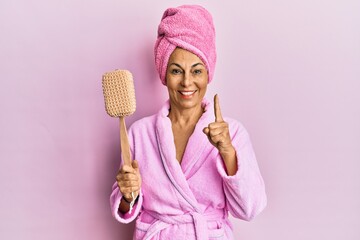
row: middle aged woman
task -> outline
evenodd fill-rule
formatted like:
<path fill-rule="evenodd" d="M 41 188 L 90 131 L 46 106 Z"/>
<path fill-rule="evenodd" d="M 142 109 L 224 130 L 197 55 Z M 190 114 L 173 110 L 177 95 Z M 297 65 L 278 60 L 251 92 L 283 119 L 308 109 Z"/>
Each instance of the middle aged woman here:
<path fill-rule="evenodd" d="M 166 9 L 159 27 L 155 50 L 155 61 L 162 83 L 168 87 L 169 99 L 159 113 L 142 119 L 134 123 L 129 130 L 129 135 L 132 155 L 135 159 L 131 167 L 122 166 L 118 174 L 111 196 L 112 213 L 117 220 L 123 223 L 129 223 L 137 217 L 134 239 L 233 239 L 232 227 L 228 219 L 228 212 L 239 219 L 250 220 L 263 210 L 266 204 L 266 198 L 264 185 L 247 132 L 238 121 L 222 117 L 218 97 L 215 96 L 213 104 L 205 99 L 207 86 L 212 80 L 216 61 L 215 40 L 215 32 L 211 16 L 208 11 L 199 6 L 185 6 Z M 130 211 L 129 203 L 135 200 L 134 210 Z M 135 192 L 134 200 L 131 196 Z"/>

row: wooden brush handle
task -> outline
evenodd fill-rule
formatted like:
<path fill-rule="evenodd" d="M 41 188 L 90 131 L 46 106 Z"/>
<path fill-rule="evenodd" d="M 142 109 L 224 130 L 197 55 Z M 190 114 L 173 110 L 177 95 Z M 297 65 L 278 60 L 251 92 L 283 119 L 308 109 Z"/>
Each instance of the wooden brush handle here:
<path fill-rule="evenodd" d="M 126 165 L 131 166 L 131 158 L 130 147 L 129 145 L 127 131 L 125 121 L 125 117 L 121 116 L 120 119 L 120 140 L 121 150 L 121 154 L 123 161 L 124 165 Z"/>

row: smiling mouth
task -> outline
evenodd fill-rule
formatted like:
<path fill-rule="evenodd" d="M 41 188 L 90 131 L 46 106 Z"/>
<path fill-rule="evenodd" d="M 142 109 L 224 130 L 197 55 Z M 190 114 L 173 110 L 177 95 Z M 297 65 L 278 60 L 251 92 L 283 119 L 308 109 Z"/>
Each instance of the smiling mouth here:
<path fill-rule="evenodd" d="M 197 91 L 195 90 L 193 91 L 179 91 L 180 94 L 184 96 L 191 96 Z"/>

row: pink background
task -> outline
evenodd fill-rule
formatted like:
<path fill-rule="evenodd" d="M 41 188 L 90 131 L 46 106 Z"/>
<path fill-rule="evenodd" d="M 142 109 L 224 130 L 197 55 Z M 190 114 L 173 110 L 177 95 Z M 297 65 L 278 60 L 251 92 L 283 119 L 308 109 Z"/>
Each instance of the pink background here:
<path fill-rule="evenodd" d="M 1 199 L 0 239 L 74 240 L 79 239 L 130 240 L 133 226 L 119 224 L 111 217 L 108 200 L 119 162 L 118 121 L 105 114 L 101 83 L 102 73 L 118 68 L 128 69 L 134 73 L 138 107 L 136 113 L 128 119 L 128 124 L 142 117 L 156 112 L 167 97 L 166 89 L 159 83 L 153 61 L 153 46 L 162 12 L 168 7 L 193 2 L 202 4 L 212 12 L 217 30 L 218 62 L 214 81 L 209 87 L 208 98 L 219 92 L 223 114 L 241 120 L 250 133 L 267 188 L 268 208 L 251 223 L 233 219 L 236 239 L 261 240 L 267 239 L 298 240 L 310 239 L 345 240 L 360 240 L 360 25 L 360 2 L 356 0 L 328 1 L 317 0 L 203 1 L 186 1 L 52 0 L 1 0 L 0 5 L 0 115 L 0 179 Z"/>

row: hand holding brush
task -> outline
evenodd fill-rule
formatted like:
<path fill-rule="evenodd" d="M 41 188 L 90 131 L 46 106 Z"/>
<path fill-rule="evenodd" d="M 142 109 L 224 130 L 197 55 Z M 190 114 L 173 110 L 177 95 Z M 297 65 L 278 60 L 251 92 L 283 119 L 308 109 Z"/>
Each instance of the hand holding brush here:
<path fill-rule="evenodd" d="M 125 116 L 128 116 L 134 113 L 136 109 L 136 104 L 135 93 L 132 74 L 126 70 L 116 70 L 104 74 L 102 80 L 103 90 L 105 102 L 106 110 L 109 115 L 113 117 L 119 117 L 120 121 L 120 145 L 123 164 L 119 172 L 116 177 L 121 194 L 122 193 L 124 201 L 129 204 L 129 211 L 131 212 L 132 208 L 140 190 L 141 184 L 141 178 L 137 160 L 132 161 L 132 159 L 129 145 L 125 120 Z"/>

